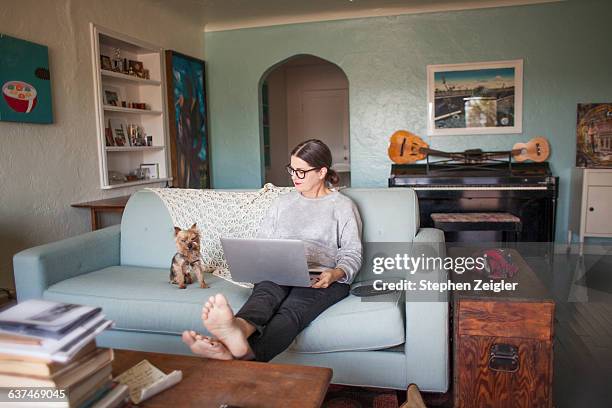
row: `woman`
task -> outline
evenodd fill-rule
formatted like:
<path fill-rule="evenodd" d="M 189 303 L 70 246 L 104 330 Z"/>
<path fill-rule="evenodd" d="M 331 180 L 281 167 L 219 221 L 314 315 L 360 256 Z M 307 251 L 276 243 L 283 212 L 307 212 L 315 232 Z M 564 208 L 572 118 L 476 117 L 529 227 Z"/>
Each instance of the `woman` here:
<path fill-rule="evenodd" d="M 202 314 L 203 324 L 216 338 L 199 335 L 192 331 L 183 333 L 183 340 L 194 353 L 210 358 L 268 361 L 286 349 L 300 332 L 322 312 L 348 295 L 349 287 L 362 263 L 361 221 L 357 208 L 349 198 L 328 187 L 338 183 L 338 175 L 331 169 L 332 157 L 330 150 L 321 140 L 312 139 L 301 143 L 292 150 L 290 164 L 287 168 L 297 191 L 279 197 L 271 206 L 261 225 L 258 238 L 299 239 L 304 242 L 309 267 L 326 267 L 312 287 L 297 287 L 281 286 L 269 281 L 257 283 L 249 298 L 235 316 L 224 295 L 218 294 L 210 298 L 203 308 Z"/>

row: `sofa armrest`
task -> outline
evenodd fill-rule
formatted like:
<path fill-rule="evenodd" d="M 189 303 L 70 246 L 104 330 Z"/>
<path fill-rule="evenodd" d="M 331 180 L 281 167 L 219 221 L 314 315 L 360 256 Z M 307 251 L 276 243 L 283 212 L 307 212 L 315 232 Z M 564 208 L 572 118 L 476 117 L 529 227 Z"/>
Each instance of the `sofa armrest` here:
<path fill-rule="evenodd" d="M 449 385 L 449 315 L 448 294 L 444 292 L 434 297 L 430 294 L 408 292 L 406 298 L 405 312 L 406 316 L 406 331 L 405 350 L 408 380 L 413 379 L 419 379 L 418 384 L 419 388 L 425 391 L 446 392 Z M 421 228 L 413 241 L 413 255 L 438 256 L 444 258 L 446 254 L 444 235 L 441 230 L 430 228 Z M 425 279 L 432 281 L 443 282 L 447 280 L 447 272 L 442 268 L 417 273 L 412 279 L 416 280 Z"/>
<path fill-rule="evenodd" d="M 15 282 L 18 301 L 34 298 L 42 298 L 43 292 L 50 286 L 60 281 L 109 266 L 118 265 L 120 261 L 120 225 L 114 226 L 25 250 L 16 254 L 13 259 Z"/>

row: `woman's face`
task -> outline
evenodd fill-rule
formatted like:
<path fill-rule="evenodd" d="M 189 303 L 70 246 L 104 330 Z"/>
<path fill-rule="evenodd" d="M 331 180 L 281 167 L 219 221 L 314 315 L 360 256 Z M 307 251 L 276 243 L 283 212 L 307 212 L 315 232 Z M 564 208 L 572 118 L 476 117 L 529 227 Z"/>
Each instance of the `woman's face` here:
<path fill-rule="evenodd" d="M 298 178 L 296 174 L 292 174 L 291 178 L 296 188 L 299 192 L 307 192 L 319 188 L 324 184 L 325 176 L 327 172 L 326 167 L 321 169 L 313 170 L 306 173 L 304 179 Z M 291 156 L 290 164 L 293 169 L 298 170 L 309 170 L 314 168 L 303 160 L 295 156 Z"/>

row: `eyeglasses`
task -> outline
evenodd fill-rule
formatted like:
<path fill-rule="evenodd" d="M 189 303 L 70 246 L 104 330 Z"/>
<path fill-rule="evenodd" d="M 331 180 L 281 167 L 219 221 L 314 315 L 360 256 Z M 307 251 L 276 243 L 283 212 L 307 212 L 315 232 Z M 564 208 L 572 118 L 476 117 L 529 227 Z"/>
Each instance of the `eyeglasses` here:
<path fill-rule="evenodd" d="M 290 164 L 289 164 L 285 166 L 287 171 L 291 176 L 295 175 L 298 179 L 304 179 L 307 173 L 315 170 L 319 170 L 321 168 L 316 167 L 308 170 L 296 169 L 292 168 Z"/>

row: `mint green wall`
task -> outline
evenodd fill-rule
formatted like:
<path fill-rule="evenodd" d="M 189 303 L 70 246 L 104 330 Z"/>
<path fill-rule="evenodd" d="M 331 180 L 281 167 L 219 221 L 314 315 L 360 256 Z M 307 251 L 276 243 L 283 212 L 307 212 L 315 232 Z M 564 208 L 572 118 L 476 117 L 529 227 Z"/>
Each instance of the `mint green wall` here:
<path fill-rule="evenodd" d="M 462 151 L 468 148 L 501 150 L 538 135 L 546 136 L 552 144 L 551 166 L 555 174 L 561 177 L 557 224 L 557 240 L 565 240 L 568 214 L 570 169 L 574 165 L 576 104 L 580 102 L 612 102 L 612 62 L 611 33 L 612 3 L 608 0 L 572 0 L 539 5 L 336 21 L 217 32 L 205 34 L 214 188 L 234 188 L 259 187 L 262 181 L 258 97 L 258 83 L 264 72 L 276 63 L 296 54 L 312 54 L 335 63 L 344 70 L 349 80 L 351 164 L 353 187 L 386 186 L 391 164 L 386 153 L 389 136 L 397 129 L 407 129 L 420 135 L 435 149 Z M 524 58 L 523 135 L 426 136 L 426 65 L 431 64 L 456 63 Z"/>

